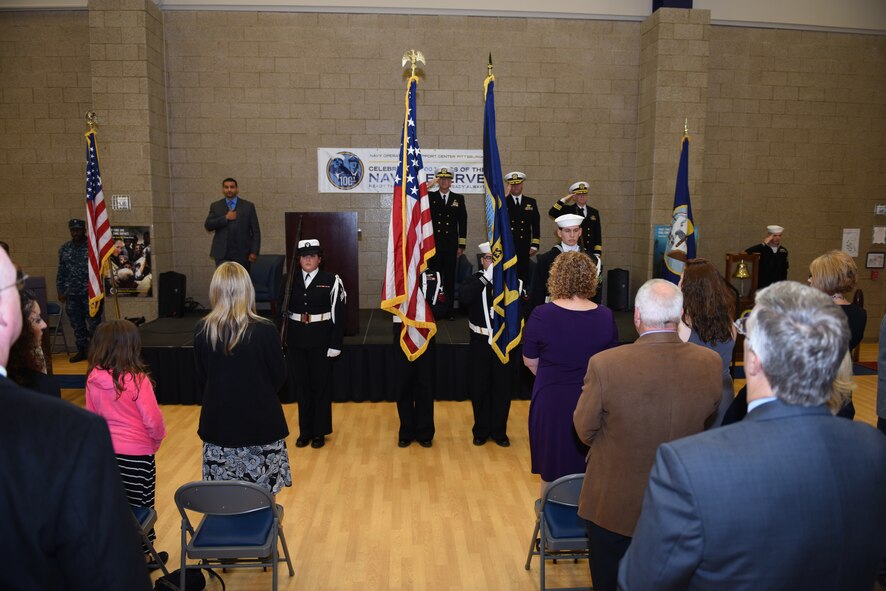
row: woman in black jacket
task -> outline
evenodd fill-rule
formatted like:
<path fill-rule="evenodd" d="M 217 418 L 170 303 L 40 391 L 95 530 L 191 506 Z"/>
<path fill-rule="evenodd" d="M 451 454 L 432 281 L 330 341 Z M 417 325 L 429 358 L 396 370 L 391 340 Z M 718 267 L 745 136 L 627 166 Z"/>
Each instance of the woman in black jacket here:
<path fill-rule="evenodd" d="M 273 323 L 255 314 L 255 294 L 248 272 L 238 263 L 224 262 L 215 270 L 210 287 L 210 299 L 212 310 L 195 328 L 194 346 L 198 386 L 203 396 L 198 432 L 203 442 L 203 479 L 208 480 L 241 480 L 260 484 L 276 495 L 284 486 L 291 486 L 290 464 L 285 439 L 289 432 L 278 394 L 286 378 L 285 363 L 277 333 Z"/>

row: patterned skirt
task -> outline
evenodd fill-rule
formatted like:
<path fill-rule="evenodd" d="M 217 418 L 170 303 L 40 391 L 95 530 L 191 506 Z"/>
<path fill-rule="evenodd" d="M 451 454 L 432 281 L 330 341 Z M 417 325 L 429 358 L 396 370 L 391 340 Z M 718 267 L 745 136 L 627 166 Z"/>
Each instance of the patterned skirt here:
<path fill-rule="evenodd" d="M 255 483 L 269 490 L 272 494 L 276 494 L 285 486 L 292 486 L 289 458 L 284 438 L 266 445 L 230 448 L 204 442 L 202 471 L 204 480 L 237 480 Z"/>

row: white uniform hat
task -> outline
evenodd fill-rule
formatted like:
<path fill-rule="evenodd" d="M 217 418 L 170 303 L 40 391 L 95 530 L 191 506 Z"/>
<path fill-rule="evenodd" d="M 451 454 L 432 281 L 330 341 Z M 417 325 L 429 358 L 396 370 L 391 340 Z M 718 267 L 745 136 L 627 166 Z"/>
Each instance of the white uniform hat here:
<path fill-rule="evenodd" d="M 559 228 L 563 228 L 579 226 L 581 225 L 585 218 L 579 215 L 573 214 L 565 214 L 556 218 L 555 221 Z"/>
<path fill-rule="evenodd" d="M 489 242 L 485 242 L 477 246 L 482 254 L 491 254 L 491 249 L 490 244 Z"/>
<path fill-rule="evenodd" d="M 318 239 L 306 239 L 298 242 L 298 247 L 297 256 L 305 256 L 311 254 L 320 254 L 322 257 L 322 250 Z"/>
<path fill-rule="evenodd" d="M 572 184 L 569 189 L 570 194 L 587 194 L 589 191 L 589 184 L 585 181 L 579 181 Z"/>
<path fill-rule="evenodd" d="M 513 171 L 508 173 L 505 177 L 506 182 L 509 184 L 518 184 L 524 182 L 526 176 L 523 172 L 517 171 Z"/>
<path fill-rule="evenodd" d="M 784 228 L 778 225 L 770 225 L 766 227 L 769 234 L 779 234 L 783 233 L 784 229 Z"/>

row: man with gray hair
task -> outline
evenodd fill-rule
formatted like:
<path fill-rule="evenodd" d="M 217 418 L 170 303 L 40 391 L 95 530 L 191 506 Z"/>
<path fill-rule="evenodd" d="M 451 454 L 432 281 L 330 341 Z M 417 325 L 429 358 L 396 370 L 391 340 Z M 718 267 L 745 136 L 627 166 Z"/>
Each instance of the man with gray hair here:
<path fill-rule="evenodd" d="M 682 314 L 682 294 L 675 284 L 654 278 L 642 285 L 635 298 L 634 324 L 640 336 L 635 343 L 600 352 L 590 359 L 581 395 L 574 414 L 574 426 L 581 440 L 591 447 L 577 513 L 587 521 L 590 544 L 590 566 L 594 589 L 598 591 L 616 591 L 618 562 L 630 544 L 643 499 L 643 494 L 658 446 L 664 442 L 700 432 L 713 421 L 721 398 L 722 374 L 720 357 L 710 349 L 681 341 L 676 331 Z"/>
<path fill-rule="evenodd" d="M 832 385 L 849 344 L 849 329 L 845 315 L 827 294 L 795 282 L 781 282 L 758 292 L 752 313 L 735 324 L 745 336 L 744 365 L 747 378 L 749 414 L 739 423 L 662 445 L 657 452 L 632 545 L 620 565 L 619 584 L 625 590 L 761 591 L 790 589 L 817 590 L 872 590 L 879 563 L 886 553 L 886 502 L 886 439 L 870 426 L 833 417 L 827 407 Z"/>

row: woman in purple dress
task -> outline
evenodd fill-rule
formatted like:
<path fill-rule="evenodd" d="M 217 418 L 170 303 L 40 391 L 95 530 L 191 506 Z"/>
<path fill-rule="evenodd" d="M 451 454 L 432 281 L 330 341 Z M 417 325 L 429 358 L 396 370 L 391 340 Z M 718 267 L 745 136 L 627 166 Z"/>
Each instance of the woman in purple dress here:
<path fill-rule="evenodd" d="M 541 476 L 543 489 L 549 483 L 564 475 L 584 472 L 588 448 L 580 441 L 574 430 L 573 414 L 580 395 L 589 359 L 598 352 L 616 346 L 619 340 L 612 310 L 591 301 L 597 289 L 597 268 L 590 257 L 580 252 L 564 252 L 554 260 L 547 283 L 551 301 L 534 309 L 525 328 L 523 340 L 523 361 L 536 376 L 529 412 L 529 431 L 532 472 Z"/>

